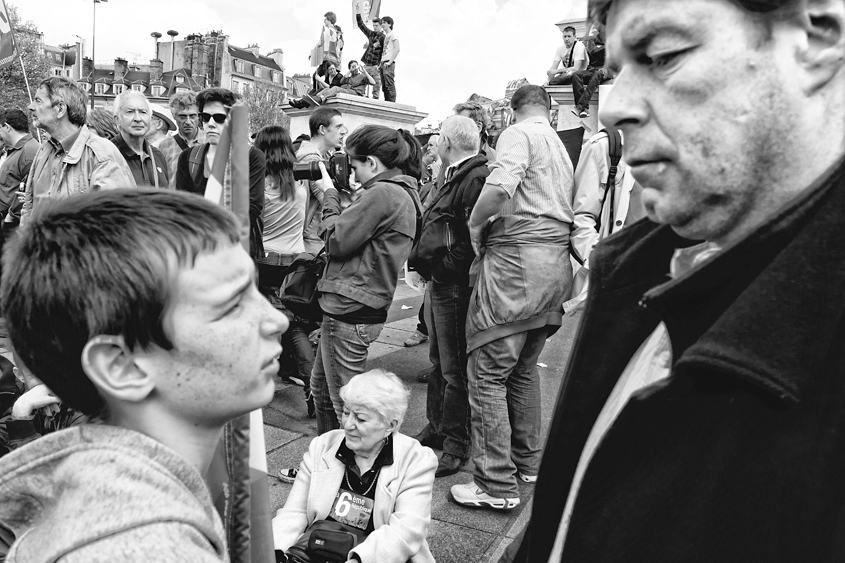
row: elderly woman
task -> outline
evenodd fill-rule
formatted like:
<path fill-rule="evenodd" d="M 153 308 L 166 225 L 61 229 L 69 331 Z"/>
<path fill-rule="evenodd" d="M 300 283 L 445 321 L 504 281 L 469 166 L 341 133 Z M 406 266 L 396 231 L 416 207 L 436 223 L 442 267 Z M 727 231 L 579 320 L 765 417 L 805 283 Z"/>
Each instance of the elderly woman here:
<path fill-rule="evenodd" d="M 397 432 L 407 410 L 409 391 L 396 375 L 382 370 L 373 370 L 353 377 L 340 391 L 344 403 L 342 429 L 328 432 L 314 439 L 305 455 L 286 503 L 273 520 L 273 530 L 276 549 L 286 552 L 289 561 L 307 561 L 315 559 L 308 549 L 310 535 L 327 524 L 351 533 L 357 538 L 357 544 L 336 560 L 366 563 L 434 563 L 426 540 L 437 458 L 429 448 L 421 446 L 417 441 Z"/>

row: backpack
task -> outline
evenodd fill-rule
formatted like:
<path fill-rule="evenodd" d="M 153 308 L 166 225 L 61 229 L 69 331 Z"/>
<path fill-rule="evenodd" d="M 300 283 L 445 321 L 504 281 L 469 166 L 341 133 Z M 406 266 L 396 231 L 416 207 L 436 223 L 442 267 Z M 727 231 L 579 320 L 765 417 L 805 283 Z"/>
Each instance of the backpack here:
<path fill-rule="evenodd" d="M 318 302 L 317 285 L 324 274 L 327 262 L 324 248 L 315 256 L 308 253 L 300 253 L 284 272 L 286 279 L 281 291 L 281 300 L 284 306 L 296 316 L 319 323 L 322 317 L 322 311 Z"/>

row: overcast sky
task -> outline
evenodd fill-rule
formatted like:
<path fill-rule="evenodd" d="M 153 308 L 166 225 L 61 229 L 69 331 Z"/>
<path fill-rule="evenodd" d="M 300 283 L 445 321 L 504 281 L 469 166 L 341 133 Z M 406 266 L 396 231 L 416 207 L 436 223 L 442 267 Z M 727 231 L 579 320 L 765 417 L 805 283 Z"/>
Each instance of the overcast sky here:
<path fill-rule="evenodd" d="M 451 113 L 451 106 L 476 93 L 495 99 L 503 97 L 507 81 L 526 77 L 531 83 L 540 84 L 562 38 L 554 24 L 564 19 L 586 17 L 586 0 L 382 0 L 381 14 L 393 16 L 402 51 L 397 59 L 397 102 L 413 105 L 430 116 L 423 123 L 435 123 Z M 319 36 L 325 11 L 335 11 L 344 34 L 343 64 L 362 55 L 365 37 L 353 24 L 352 0 L 110 0 L 97 6 L 97 62 L 121 57 L 144 64 L 154 55 L 154 41 L 149 34 L 155 30 L 165 35 L 170 28 L 179 32 L 179 39 L 188 34 L 219 29 L 230 36 L 230 44 L 241 47 L 257 42 L 263 55 L 278 46 L 284 50 L 287 75 L 311 72 L 308 56 Z M 51 45 L 75 42 L 77 35 L 87 40 L 85 55 L 90 57 L 90 40 L 92 33 L 93 0 L 5 0 L 17 7 L 23 19 L 33 21 Z"/>

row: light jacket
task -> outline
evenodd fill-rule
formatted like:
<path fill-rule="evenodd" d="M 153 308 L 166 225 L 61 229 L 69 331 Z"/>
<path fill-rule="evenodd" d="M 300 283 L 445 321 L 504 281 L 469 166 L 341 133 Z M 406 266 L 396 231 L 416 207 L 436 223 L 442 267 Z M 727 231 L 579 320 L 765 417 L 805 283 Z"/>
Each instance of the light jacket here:
<path fill-rule="evenodd" d="M 40 202 L 49 199 L 57 199 L 97 190 L 132 187 L 136 185 L 133 177 L 125 160 L 116 146 L 110 141 L 91 133 L 87 126 L 83 124 L 74 143 L 57 164 L 60 168 L 54 171 L 50 165 L 54 154 L 65 149 L 54 138 L 42 144 L 32 164 L 28 181 L 22 214 L 22 220 L 37 209 Z"/>
<path fill-rule="evenodd" d="M 322 191 L 315 181 L 305 180 L 304 182 L 308 189 L 303 239 L 306 252 L 315 255 L 324 247 L 324 242 L 320 236 L 320 225 L 322 218 L 322 207 L 324 196 Z M 331 153 L 321 153 L 316 144 L 311 141 L 304 141 L 295 155 L 297 164 L 322 161 L 326 161 Z"/>
<path fill-rule="evenodd" d="M 341 212 L 338 190 L 331 189 L 325 193 L 323 219 L 320 228 L 325 241 L 328 258 L 325 273 L 318 285 L 319 292 L 339 294 L 374 309 L 387 309 L 392 301 L 399 273 L 411 250 L 416 231 L 417 214 L 421 212 L 416 179 L 389 170 L 373 178 L 362 187 L 362 196 Z"/>
<path fill-rule="evenodd" d="M 434 475 L 438 460 L 433 451 L 408 436 L 397 433 L 393 435 L 394 463 L 383 467 L 378 475 L 372 517 L 375 530 L 365 540 L 351 551 L 364 563 L 435 563 L 426 540 L 431 517 L 431 506 Z M 276 549 L 287 550 L 313 522 L 328 516 L 344 477 L 346 466 L 336 455 L 344 436 L 344 430 L 333 430 L 314 439 L 303 459 L 293 486 L 284 507 L 278 511 L 272 523 Z"/>
<path fill-rule="evenodd" d="M 145 563 L 156 561 L 225 562 L 229 560 L 221 522 L 200 473 L 174 451 L 140 433 L 108 425 L 83 425 L 44 436 L 0 459 L 0 524 L 13 532 L 17 539 L 8 553 L 6 563 L 114 563 Z"/>
<path fill-rule="evenodd" d="M 845 241 L 845 158 L 799 196 L 774 213 L 765 224 L 684 275 L 667 282 L 670 261 L 676 249 L 694 244 L 676 235 L 670 227 L 641 221 L 599 243 L 594 251 L 588 301 L 560 391 L 536 487 L 532 517 L 516 561 L 547 562 L 583 447 L 603 406 L 630 359 L 661 321 L 666 325 L 672 345 L 671 377 L 634 395 L 619 414 L 590 461 L 576 499 L 563 552 L 563 561 L 680 561 L 691 563 L 767 561 L 776 563 L 845 561 L 845 447 Z"/>
<path fill-rule="evenodd" d="M 569 224 L 550 219 L 526 218 L 508 215 L 494 221 L 488 232 L 482 255 L 473 263 L 472 270 L 478 271 L 468 311 L 466 329 L 468 353 L 488 343 L 506 336 L 547 326 L 552 334 L 562 324 L 563 302 L 568 297 L 566 291 L 572 276 L 568 242 Z"/>

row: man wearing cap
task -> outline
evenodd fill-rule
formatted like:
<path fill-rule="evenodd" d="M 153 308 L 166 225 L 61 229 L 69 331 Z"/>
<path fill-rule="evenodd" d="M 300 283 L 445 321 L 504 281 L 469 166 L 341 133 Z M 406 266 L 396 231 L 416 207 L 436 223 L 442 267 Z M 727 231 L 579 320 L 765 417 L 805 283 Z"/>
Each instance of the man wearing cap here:
<path fill-rule="evenodd" d="M 150 129 L 146 136 L 147 141 L 154 147 L 160 150 L 166 159 L 171 188 L 175 187 L 175 180 L 177 164 L 181 149 L 175 139 L 175 138 L 168 133 L 177 129 L 169 109 L 157 104 L 151 103 L 150 106 L 152 112 L 151 125 Z"/>
<path fill-rule="evenodd" d="M 826 562 L 844 561 L 845 389 L 845 182 L 845 0 L 590 0 L 592 20 L 607 25 L 607 66 L 616 74 L 612 90 L 600 100 L 600 121 L 624 133 L 624 157 L 641 187 L 646 218 L 599 242 L 590 257 L 590 295 L 561 385 L 536 487 L 531 521 L 521 542 L 516 561 L 551 562 Z"/>

